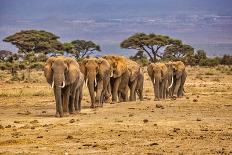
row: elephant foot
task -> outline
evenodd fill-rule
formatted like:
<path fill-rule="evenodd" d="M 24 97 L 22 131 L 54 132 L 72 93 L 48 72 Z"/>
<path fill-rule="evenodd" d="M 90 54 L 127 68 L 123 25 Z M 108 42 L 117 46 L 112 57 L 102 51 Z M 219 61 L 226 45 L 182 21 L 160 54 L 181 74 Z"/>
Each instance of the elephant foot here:
<path fill-rule="evenodd" d="M 65 112 L 64 112 L 63 116 L 67 117 L 68 115 L 69 117 L 69 113 Z"/>
<path fill-rule="evenodd" d="M 60 117 L 60 114 L 58 112 L 56 112 L 55 117 L 58 117 L 56 118 Z"/>
<path fill-rule="evenodd" d="M 160 99 L 156 98 L 155 97 L 154 101 L 160 101 Z"/>
<path fill-rule="evenodd" d="M 90 108 L 93 109 L 96 107 L 93 105 L 91 105 Z"/>

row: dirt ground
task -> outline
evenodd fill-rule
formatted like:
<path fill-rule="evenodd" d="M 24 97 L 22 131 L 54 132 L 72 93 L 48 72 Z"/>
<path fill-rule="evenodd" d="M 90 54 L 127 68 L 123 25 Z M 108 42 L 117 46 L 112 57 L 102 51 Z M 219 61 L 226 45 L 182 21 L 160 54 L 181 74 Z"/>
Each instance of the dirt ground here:
<path fill-rule="evenodd" d="M 144 101 L 110 104 L 105 104 L 103 108 L 89 109 L 90 101 L 86 87 L 84 89 L 84 96 L 81 113 L 62 118 L 54 118 L 55 108 L 53 92 L 46 82 L 42 72 L 34 72 L 32 76 L 35 80 L 34 83 L 17 82 L 12 82 L 6 79 L 10 76 L 1 70 L 0 95 L 0 154 L 88 154 L 232 154 L 232 76 L 231 72 L 224 72 L 218 68 L 205 68 L 193 67 L 188 69 L 188 76 L 185 87 L 185 97 L 174 100 L 169 99 L 161 101 L 154 101 L 152 84 L 146 73 L 145 79 L 144 94 Z"/>

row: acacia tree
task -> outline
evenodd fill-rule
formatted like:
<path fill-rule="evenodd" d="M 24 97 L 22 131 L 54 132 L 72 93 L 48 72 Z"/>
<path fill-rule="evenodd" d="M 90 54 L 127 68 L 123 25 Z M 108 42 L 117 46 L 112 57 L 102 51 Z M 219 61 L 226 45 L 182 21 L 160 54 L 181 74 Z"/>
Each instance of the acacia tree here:
<path fill-rule="evenodd" d="M 171 45 L 172 46 L 168 46 L 164 51 L 164 57 L 167 58 L 167 57 L 173 59 L 180 59 L 187 56 L 188 55 L 193 55 L 194 53 L 194 48 L 192 46 L 184 44 L 183 45 L 181 41 L 180 43 Z"/>
<path fill-rule="evenodd" d="M 69 53 L 74 55 L 76 59 L 80 59 L 88 56 L 92 54 L 93 54 L 94 51 L 98 51 L 99 53 L 101 51 L 100 46 L 95 43 L 91 41 L 81 40 L 75 40 L 69 43 L 64 43 L 64 50 L 68 52 Z"/>
<path fill-rule="evenodd" d="M 149 57 L 152 62 L 156 62 L 158 59 L 159 58 L 163 58 L 163 54 L 160 49 L 171 45 L 180 43 L 182 41 L 175 39 L 168 37 L 170 36 L 162 35 L 158 35 L 153 33 L 149 34 L 141 33 L 136 33 L 125 40 L 121 42 L 120 47 L 121 45 L 121 48 L 131 49 L 135 49 L 139 51 L 144 51 Z"/>
<path fill-rule="evenodd" d="M 32 60 L 35 56 L 34 57 L 35 53 L 42 53 L 46 54 L 52 52 L 54 53 L 55 52 L 63 50 L 63 46 L 61 42 L 57 40 L 60 38 L 52 33 L 41 30 L 25 30 L 16 33 L 7 37 L 2 41 L 7 42 L 8 42 L 14 45 L 18 48 L 18 53 L 20 53 L 24 55 L 24 60 L 26 61 L 28 68 L 28 78 L 30 81 L 30 68 Z"/>

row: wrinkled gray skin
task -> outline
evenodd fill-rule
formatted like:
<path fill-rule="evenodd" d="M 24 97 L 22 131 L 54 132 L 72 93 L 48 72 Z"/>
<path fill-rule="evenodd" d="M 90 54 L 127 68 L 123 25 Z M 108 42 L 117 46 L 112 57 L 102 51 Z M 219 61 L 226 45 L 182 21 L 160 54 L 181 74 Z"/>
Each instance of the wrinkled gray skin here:
<path fill-rule="evenodd" d="M 182 97 L 184 94 L 184 85 L 187 77 L 187 73 L 186 70 L 181 71 L 183 72 L 177 71 L 175 71 L 174 74 L 174 84 L 173 89 L 174 87 L 173 92 L 173 96 Z"/>
<path fill-rule="evenodd" d="M 129 81 L 129 73 L 127 70 L 126 72 L 122 74 L 121 79 L 121 81 L 119 85 L 118 92 L 118 96 L 119 102 L 127 102 L 129 99 L 128 95 L 129 89 L 128 83 Z"/>
<path fill-rule="evenodd" d="M 153 84 L 155 99 L 156 100 L 165 99 L 166 97 L 166 88 L 168 80 L 168 76 L 167 69 L 166 65 L 163 63 L 150 63 L 147 68 L 148 74 Z"/>
<path fill-rule="evenodd" d="M 144 74 L 141 68 L 140 71 L 140 72 L 137 78 L 138 81 L 135 89 L 135 94 L 136 92 L 139 97 L 140 101 L 143 101 L 143 92 L 144 78 Z M 136 94 L 135 95 L 136 97 Z"/>
<path fill-rule="evenodd" d="M 74 59 L 68 58 L 61 56 L 57 57 L 51 57 L 47 60 L 45 65 L 44 68 L 44 73 L 48 83 L 53 87 L 55 96 L 56 106 L 56 117 L 63 117 L 64 115 L 68 115 L 68 112 L 73 113 L 73 110 L 72 105 L 78 102 L 80 103 L 81 102 L 80 97 L 78 101 L 77 100 L 73 95 L 76 94 L 77 90 L 82 90 L 82 86 L 77 86 L 83 84 L 83 82 L 80 78 L 81 74 L 78 63 Z M 73 99 L 73 100 L 70 104 L 70 95 Z"/>
<path fill-rule="evenodd" d="M 87 82 L 87 84 L 89 92 L 91 99 L 91 104 L 90 108 L 95 108 L 96 104 L 99 106 L 103 106 L 103 102 L 105 98 L 109 98 L 110 94 L 108 94 L 108 86 L 110 82 L 110 78 L 111 72 L 110 65 L 107 60 L 106 60 L 102 58 L 87 58 L 89 59 L 84 59 L 81 63 L 81 72 L 85 75 L 85 79 Z M 96 91 L 96 96 L 95 94 Z"/>
<path fill-rule="evenodd" d="M 70 86 L 70 92 L 69 107 L 69 112 L 72 113 L 74 112 L 74 108 L 76 113 L 81 111 L 81 103 L 83 96 L 83 92 L 82 94 L 84 82 L 84 76 L 81 72 L 79 78 L 79 79 L 76 80 L 75 83 Z"/>
<path fill-rule="evenodd" d="M 172 97 L 181 97 L 185 94 L 183 92 L 184 90 L 184 84 L 186 80 L 187 74 L 186 70 L 185 69 L 185 64 L 184 66 L 183 62 L 178 61 L 176 62 L 170 62 L 166 64 L 166 65 L 168 69 L 168 77 L 167 92 L 167 96 Z"/>

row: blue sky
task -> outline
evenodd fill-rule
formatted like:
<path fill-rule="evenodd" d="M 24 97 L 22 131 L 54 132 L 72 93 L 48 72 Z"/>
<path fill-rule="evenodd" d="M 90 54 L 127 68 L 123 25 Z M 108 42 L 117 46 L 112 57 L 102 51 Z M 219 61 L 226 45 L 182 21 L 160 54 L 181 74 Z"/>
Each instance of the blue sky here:
<path fill-rule="evenodd" d="M 181 39 L 186 43 L 193 45 L 194 47 L 205 48 L 208 53 L 218 54 L 214 47 L 223 46 L 221 53 L 230 53 L 232 50 L 232 0 L 139 0 L 124 0 L 120 1 L 110 0 L 27 0 L 0 0 L 0 49 L 16 50 L 13 46 L 8 43 L 3 43 L 2 39 L 7 36 L 21 30 L 30 29 L 43 29 L 54 33 L 61 37 L 61 42 L 77 39 L 83 39 L 92 40 L 101 45 L 104 53 L 113 53 L 122 51 L 119 47 L 119 43 L 130 35 L 137 32 L 155 33 L 169 35 L 172 37 Z M 210 49 L 207 45 L 213 45 Z"/>

